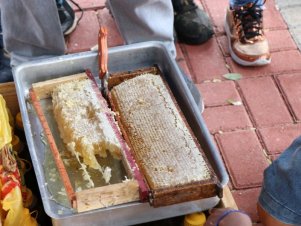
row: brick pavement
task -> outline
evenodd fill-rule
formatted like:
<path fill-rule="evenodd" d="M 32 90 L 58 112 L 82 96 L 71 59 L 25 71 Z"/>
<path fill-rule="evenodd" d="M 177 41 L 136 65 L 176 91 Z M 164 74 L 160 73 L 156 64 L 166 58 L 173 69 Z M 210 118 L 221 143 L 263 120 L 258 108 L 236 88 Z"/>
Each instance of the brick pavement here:
<path fill-rule="evenodd" d="M 197 0 L 198 4 L 202 5 L 211 18 L 214 25 L 215 35 L 211 40 L 201 46 L 193 46 L 177 43 L 178 61 L 180 65 L 192 78 L 201 92 L 205 102 L 205 110 L 203 115 L 209 129 L 219 149 L 230 176 L 230 186 L 235 200 L 239 208 L 247 212 L 252 218 L 254 222 L 258 222 L 256 210 L 256 201 L 260 191 L 263 171 L 268 164 L 276 158 L 292 141 L 301 131 L 301 93 L 300 89 L 301 83 L 301 54 L 298 48 L 301 44 L 301 22 L 299 13 L 301 5 L 299 0 L 278 0 L 276 5 L 275 0 L 268 0 L 264 14 L 264 23 L 272 54 L 272 61 L 270 65 L 258 68 L 245 68 L 235 64 L 229 56 L 228 46 L 223 27 L 225 12 L 228 0 Z M 75 32 L 65 39 L 69 53 L 89 50 L 97 41 L 98 26 L 103 25 L 110 27 L 109 46 L 123 45 L 123 40 L 116 27 L 114 20 L 105 7 L 104 1 L 96 0 L 76 0 L 85 10 L 84 16 Z M 226 80 L 223 75 L 230 72 L 240 73 L 243 77 L 237 81 Z M 242 105 L 235 106 L 228 103 L 228 99 L 241 101 Z"/>

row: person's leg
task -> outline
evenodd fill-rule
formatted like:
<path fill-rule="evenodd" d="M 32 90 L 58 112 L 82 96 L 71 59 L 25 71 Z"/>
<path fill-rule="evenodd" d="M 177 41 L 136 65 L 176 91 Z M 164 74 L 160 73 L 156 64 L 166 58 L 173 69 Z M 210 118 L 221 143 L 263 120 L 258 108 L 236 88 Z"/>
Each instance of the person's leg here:
<path fill-rule="evenodd" d="M 8 60 L 4 55 L 4 50 L 2 49 L 0 49 L 0 83 L 12 82 L 13 81 L 13 77 L 11 68 L 9 64 L 10 64 L 9 58 Z"/>
<path fill-rule="evenodd" d="M 3 32 L 4 46 L 11 56 L 11 64 L 14 66 L 18 65 L 23 62 L 44 57 L 64 54 L 65 44 L 58 15 L 58 10 L 54 0 L 41 1 L 39 0 L 10 0 L 8 1 L 1 1 L 0 5 L 1 9 L 1 20 L 3 27 Z"/>
<path fill-rule="evenodd" d="M 272 163 L 264 172 L 264 179 L 262 189 L 259 197 L 258 204 L 259 215 L 266 226 L 270 226 L 301 225 L 301 179 L 301 137 L 299 137 L 281 154 L 279 158 Z"/>
<path fill-rule="evenodd" d="M 269 50 L 268 42 L 265 36 L 263 28 L 263 17 L 262 12 L 265 1 L 261 0 L 230 0 L 230 6 L 227 11 L 225 26 L 225 30 L 228 38 L 229 48 L 232 59 L 237 63 L 244 66 L 259 66 L 269 64 L 271 61 L 271 56 Z"/>
<path fill-rule="evenodd" d="M 214 32 L 209 18 L 207 14 L 195 4 L 193 0 L 172 0 L 173 8 L 175 13 L 174 20 L 174 27 L 176 31 L 178 39 L 183 42 L 189 44 L 201 44 L 205 42 L 211 38 Z"/>
<path fill-rule="evenodd" d="M 171 1 L 165 0 L 126 0 L 122 1 L 118 0 L 109 0 L 108 2 L 112 13 L 114 17 L 121 34 L 128 45 L 129 44 L 136 43 L 146 41 L 151 41 L 155 40 L 164 42 L 167 46 L 173 56 L 176 56 L 176 51 L 174 43 L 173 30 L 174 14 L 172 5 Z"/>
<path fill-rule="evenodd" d="M 294 226 L 291 224 L 286 224 L 282 222 L 281 222 L 272 216 L 266 211 L 262 208 L 260 204 L 257 204 L 257 210 L 259 218 L 261 222 L 264 226 Z"/>
<path fill-rule="evenodd" d="M 259 6 L 262 6 L 264 4 L 264 0 L 230 0 L 230 5 L 231 7 L 238 6 L 243 6 L 249 3 L 254 3 Z"/>
<path fill-rule="evenodd" d="M 9 58 L 6 57 L 4 53 L 3 38 L 2 31 L 1 20 L 0 22 L 0 83 L 10 82 L 13 81 L 13 77 L 12 72 L 10 65 L 10 61 Z"/>

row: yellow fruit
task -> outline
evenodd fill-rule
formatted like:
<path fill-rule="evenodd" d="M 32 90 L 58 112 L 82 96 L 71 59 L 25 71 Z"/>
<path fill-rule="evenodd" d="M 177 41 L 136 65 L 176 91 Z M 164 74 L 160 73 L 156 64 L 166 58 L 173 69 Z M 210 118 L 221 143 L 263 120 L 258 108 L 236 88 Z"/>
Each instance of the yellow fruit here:
<path fill-rule="evenodd" d="M 9 123 L 9 117 L 6 106 L 6 103 L 2 95 L 0 95 L 0 149 L 1 149 L 6 145 L 11 143 L 12 138 L 11 131 L 11 127 Z"/>

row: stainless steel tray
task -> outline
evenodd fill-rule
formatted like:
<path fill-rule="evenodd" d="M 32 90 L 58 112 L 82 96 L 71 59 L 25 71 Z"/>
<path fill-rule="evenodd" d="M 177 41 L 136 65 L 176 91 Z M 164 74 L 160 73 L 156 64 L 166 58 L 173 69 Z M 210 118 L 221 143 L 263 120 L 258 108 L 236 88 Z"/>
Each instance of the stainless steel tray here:
<path fill-rule="evenodd" d="M 73 54 L 42 60 L 32 62 L 21 65 L 14 70 L 14 77 L 27 141 L 38 183 L 45 211 L 52 219 L 53 225 L 119 225 L 129 225 L 182 215 L 193 212 L 205 210 L 213 207 L 220 201 L 218 196 L 210 198 L 168 206 L 167 207 L 153 208 L 147 203 L 136 202 L 105 208 L 95 210 L 83 213 L 76 213 L 71 209 L 60 205 L 51 199 L 51 195 L 47 188 L 43 166 L 43 162 L 45 158 L 45 147 L 41 139 L 40 135 L 43 131 L 39 121 L 32 107 L 28 101 L 28 97 L 30 86 L 34 83 L 81 72 L 88 68 L 92 70 L 95 77 L 98 73 L 97 52 L 84 52 L 77 54 Z M 162 43 L 158 42 L 146 42 L 142 43 L 122 46 L 109 49 L 109 63 L 108 67 L 110 72 L 117 72 L 130 70 L 157 65 L 163 73 L 183 112 L 194 133 L 201 145 L 209 161 L 216 173 L 220 181 L 221 188 L 227 184 L 229 179 L 226 171 L 218 151 L 212 140 L 201 114 L 187 86 L 175 61 Z"/>

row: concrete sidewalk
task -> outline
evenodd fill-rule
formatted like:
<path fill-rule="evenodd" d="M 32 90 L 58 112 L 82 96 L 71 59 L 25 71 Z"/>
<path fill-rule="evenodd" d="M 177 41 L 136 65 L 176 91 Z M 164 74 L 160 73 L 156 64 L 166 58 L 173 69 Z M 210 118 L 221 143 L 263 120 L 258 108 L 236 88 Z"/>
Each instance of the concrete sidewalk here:
<path fill-rule="evenodd" d="M 209 14 L 214 25 L 215 33 L 214 37 L 204 45 L 194 46 L 177 43 L 178 56 L 177 60 L 182 68 L 189 74 L 197 85 L 204 98 L 205 104 L 205 110 L 203 114 L 208 127 L 220 151 L 230 176 L 230 181 L 229 185 L 235 200 L 239 208 L 247 212 L 252 218 L 253 222 L 259 226 L 256 210 L 256 203 L 261 187 L 264 169 L 301 133 L 301 56 L 300 52 L 301 40 L 301 2 L 297 0 L 267 0 L 264 16 L 264 23 L 272 54 L 272 63 L 268 66 L 252 68 L 241 67 L 233 62 L 229 54 L 226 37 L 223 27 L 226 8 L 229 0 L 197 0 Z M 108 43 L 110 47 L 123 45 L 123 41 L 109 12 L 105 7 L 104 0 L 76 0 L 84 10 L 84 16 L 77 28 L 66 40 L 69 53 L 84 51 L 88 50 L 97 43 L 97 35 L 100 24 L 110 28 Z M 237 81 L 228 80 L 222 76 L 228 73 L 240 73 L 243 77 Z M 240 101 L 242 105 L 233 105 L 227 100 Z"/>
<path fill-rule="evenodd" d="M 277 0 L 276 3 L 276 7 L 278 8 L 287 24 L 289 30 L 298 46 L 299 50 L 301 49 L 301 19 L 300 21 L 301 15 L 300 16 L 301 6 L 301 2 L 297 0 Z"/>

